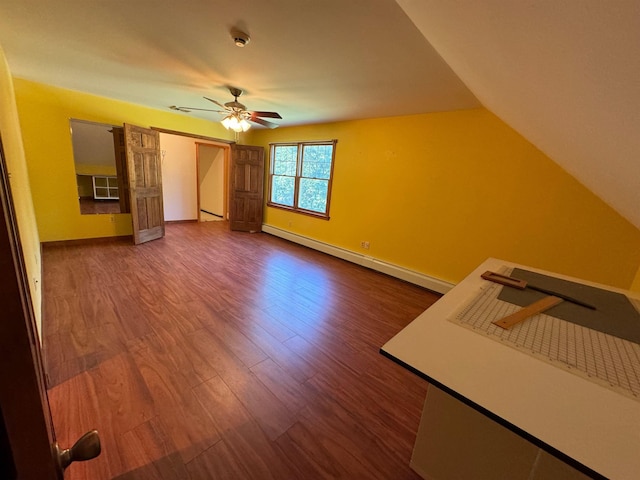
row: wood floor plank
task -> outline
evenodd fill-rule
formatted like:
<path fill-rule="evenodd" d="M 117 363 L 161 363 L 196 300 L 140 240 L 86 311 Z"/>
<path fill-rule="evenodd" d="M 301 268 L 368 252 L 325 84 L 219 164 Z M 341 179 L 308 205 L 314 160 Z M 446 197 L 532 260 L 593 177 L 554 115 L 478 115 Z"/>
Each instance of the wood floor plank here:
<path fill-rule="evenodd" d="M 193 345 L 198 350 L 210 361 L 220 376 L 264 430 L 270 439 L 275 439 L 294 423 L 295 419 L 292 413 L 288 411 L 285 405 L 236 357 L 212 334 L 207 329 L 193 336 Z"/>
<path fill-rule="evenodd" d="M 125 351 L 123 339 L 121 332 L 115 324 L 105 323 L 94 328 L 78 330 L 74 329 L 61 331 L 50 339 L 45 338 L 47 349 L 46 355 L 48 378 L 48 386 L 53 387 L 80 373 L 91 370 L 96 367 L 102 362 Z"/>
<path fill-rule="evenodd" d="M 273 317 L 266 311 L 262 309 L 254 309 L 243 312 L 243 314 L 240 318 L 236 313 L 235 317 L 243 320 L 245 325 L 249 324 L 253 329 L 256 325 L 261 327 L 277 340 L 283 342 L 297 334 L 285 324 Z M 232 312 L 223 312 L 226 313 L 234 313 Z"/>
<path fill-rule="evenodd" d="M 162 362 L 163 366 L 173 375 L 181 378 L 189 387 L 194 387 L 211 378 L 217 375 L 214 369 L 197 354 L 183 339 L 177 326 L 154 324 L 153 327 L 154 334 L 144 338 L 142 343 L 152 347 Z"/>
<path fill-rule="evenodd" d="M 97 458 L 89 462 L 73 463 L 66 472 L 66 480 L 82 480 L 86 479 L 105 480 L 112 478 L 114 473 L 121 471 L 121 460 L 117 449 L 116 435 L 113 430 L 108 414 L 101 408 L 94 380 L 88 372 L 83 372 L 50 389 L 48 395 L 57 440 L 61 448 L 70 448 L 82 435 L 91 430 L 97 429 L 100 435 L 102 447 L 102 454 Z"/>
<path fill-rule="evenodd" d="M 241 332 L 233 323 L 228 321 L 221 315 L 209 307 L 206 302 L 196 300 L 188 303 L 189 312 L 198 319 L 207 328 L 210 333 L 218 338 L 246 367 L 250 367 L 265 360 L 267 356 L 261 349 Z"/>
<path fill-rule="evenodd" d="M 331 376 L 321 373 L 309 380 L 308 384 L 313 386 L 319 391 L 325 392 L 335 402 L 351 413 L 352 417 L 371 433 L 376 442 L 383 450 L 391 453 L 406 463 L 411 459 L 407 454 L 411 451 L 414 441 L 411 422 L 419 421 L 419 417 L 412 417 L 410 412 L 406 413 L 405 403 L 400 395 L 390 398 L 386 398 L 384 402 L 371 402 L 370 398 L 379 398 L 383 393 L 375 391 L 359 380 L 351 380 L 349 384 L 335 376 Z M 353 382 L 361 382 L 354 388 Z"/>
<path fill-rule="evenodd" d="M 294 378 L 287 374 L 279 365 L 269 358 L 251 367 L 251 370 L 264 385 L 281 401 L 290 412 L 296 412 L 303 408 L 308 403 L 314 401 L 310 397 L 314 395 L 314 392 L 308 388 L 307 384 L 299 382 Z"/>
<path fill-rule="evenodd" d="M 302 357 L 294 352 L 278 339 L 271 335 L 271 333 L 262 328 L 261 324 L 256 324 L 246 318 L 240 317 L 231 312 L 223 312 L 224 317 L 231 319 L 236 322 L 236 326 L 249 338 L 257 345 L 275 362 L 289 374 L 300 382 L 303 382 L 317 373 L 318 369 L 313 365 Z M 292 338 L 291 336 L 287 336 L 286 339 Z"/>
<path fill-rule="evenodd" d="M 223 434 L 240 426 L 252 420 L 252 416 L 239 399 L 220 377 L 215 377 L 201 384 L 194 389 L 194 394 L 202 406 L 209 414 L 218 431 Z"/>
<path fill-rule="evenodd" d="M 121 435 L 118 439 L 118 449 L 122 462 L 122 470 L 116 478 L 123 480 L 127 478 L 138 479 L 145 478 L 163 480 L 182 480 L 189 477 L 181 457 L 175 452 L 175 448 L 165 432 L 159 419 L 156 417 Z"/>
<path fill-rule="evenodd" d="M 196 480 L 216 479 L 217 480 L 234 480 L 247 478 L 248 473 L 245 468 L 242 462 L 238 460 L 231 449 L 223 439 L 186 464 L 186 467 L 191 479 Z"/>
<path fill-rule="evenodd" d="M 108 293 L 112 300 L 118 320 L 118 325 L 123 329 L 123 338 L 128 341 L 142 337 L 152 332 L 150 321 L 152 317 L 147 310 L 144 309 L 138 300 L 136 290 L 119 285 L 114 285 L 109 288 Z"/>
<path fill-rule="evenodd" d="M 298 355 L 313 365 L 320 371 L 336 371 L 348 378 L 356 378 L 369 367 L 368 363 L 354 352 L 348 350 L 348 357 L 344 357 L 331 354 L 331 348 L 325 344 L 314 341 L 310 341 L 299 335 L 287 340 L 284 344 Z M 335 340 L 331 345 L 339 345 L 338 340 Z M 345 353 L 348 349 L 343 349 L 341 353 Z"/>
<path fill-rule="evenodd" d="M 298 473 L 297 478 L 322 479 L 353 478 L 354 470 L 346 468 L 339 462 L 329 449 L 325 448 L 322 441 L 316 432 L 310 431 L 302 422 L 297 422 L 285 434 L 278 438 L 275 442 Z M 361 472 L 366 475 L 365 471 Z"/>
<path fill-rule="evenodd" d="M 165 430 L 185 462 L 189 461 L 220 440 L 220 435 L 207 412 L 197 400 L 190 386 L 181 375 L 177 374 L 167 367 L 168 362 L 156 348 L 151 340 L 139 346 L 131 353 L 134 359 L 144 383 L 153 395 L 155 410 Z"/>
<path fill-rule="evenodd" d="M 291 479 L 296 478 L 293 470 L 280 450 L 266 436 L 256 422 L 250 421 L 228 431 L 223 436 L 222 445 L 216 445 L 215 449 L 205 452 L 207 468 L 205 472 L 215 474 L 221 474 L 220 478 L 267 480 Z M 225 476 L 225 469 L 229 469 L 234 473 L 234 477 Z M 211 455 L 216 453 L 220 454 L 222 460 Z M 196 477 L 192 474 L 196 478 L 219 478 L 217 477 Z M 219 452 L 224 448 L 224 453 Z"/>
<path fill-rule="evenodd" d="M 186 357 L 194 372 L 201 381 L 195 383 L 199 384 L 217 376 L 218 374 L 215 368 L 198 350 L 194 348 L 190 339 L 185 336 L 177 338 L 177 344 L 181 351 Z"/>
<path fill-rule="evenodd" d="M 439 298 L 424 289 L 268 235 L 229 231 L 227 222 L 167 224 L 165 238 L 135 247 L 128 239 L 87 240 L 43 245 L 43 349 L 50 388 L 49 397 L 59 444 L 69 446 L 89 429 L 98 428 L 104 451 L 97 460 L 70 465 L 65 479 L 165 480 L 343 478 L 417 479 L 408 464 L 427 386 L 425 382 L 379 354 L 379 347 Z"/>
<path fill-rule="evenodd" d="M 52 318 L 48 325 L 49 332 L 58 332 L 67 331 L 73 328 L 86 328 L 87 326 L 82 315 L 82 306 L 83 298 L 76 294 L 74 289 L 70 289 L 65 292 L 54 291 L 47 296 L 47 300 L 44 304 L 44 312 L 47 318 Z"/>
<path fill-rule="evenodd" d="M 410 406 L 416 417 L 421 416 L 422 407 L 421 402 L 425 400 L 428 384 L 425 382 L 414 382 L 413 373 L 396 364 L 387 365 L 388 368 L 378 368 L 374 365 L 362 375 L 362 381 L 366 383 L 376 390 L 393 394 L 395 396 L 401 396 L 404 401 Z"/>
<path fill-rule="evenodd" d="M 312 433 L 340 464 L 356 478 L 374 478 L 383 479 L 396 478 L 406 464 L 379 444 L 379 439 L 367 429 L 367 425 L 362 423 L 346 408 L 329 398 L 319 395 L 317 401 L 305 408 L 301 413 L 301 420 Z M 416 474 L 414 478 L 420 478 Z"/>
<path fill-rule="evenodd" d="M 127 353 L 122 353 L 103 362 L 89 372 L 96 387 L 96 392 L 101 409 L 105 416 L 109 418 L 110 427 L 116 435 L 126 432 L 156 416 L 155 409 L 155 403 L 151 393 L 144 381 L 140 371 L 135 364 L 131 354 Z"/>

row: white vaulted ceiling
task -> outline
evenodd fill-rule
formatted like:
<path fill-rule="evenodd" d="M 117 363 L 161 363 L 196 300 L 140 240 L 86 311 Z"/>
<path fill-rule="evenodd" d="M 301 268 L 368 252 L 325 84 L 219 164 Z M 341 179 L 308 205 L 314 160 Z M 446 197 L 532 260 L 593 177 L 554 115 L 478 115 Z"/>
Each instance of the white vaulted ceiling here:
<path fill-rule="evenodd" d="M 640 229 L 640 0 L 211 0 L 0 0 L 0 41 L 14 76 L 161 109 L 176 105 L 210 108 L 203 94 L 223 102 L 232 100 L 225 86 L 234 85 L 246 91 L 240 100 L 251 109 L 278 111 L 283 117 L 281 126 L 465 109 L 482 105 L 500 117 Z M 252 37 L 245 49 L 234 46 L 229 31 L 238 26 Z M 191 115 L 218 120 L 216 114 L 195 112 Z"/>
<path fill-rule="evenodd" d="M 448 64 L 486 108 L 501 118 L 640 229 L 640 0 L 485 0 L 481 1 L 397 0 L 405 11 Z"/>
<path fill-rule="evenodd" d="M 0 0 L 0 43 L 4 48 L 12 73 L 16 76 L 163 109 L 173 105 L 218 108 L 201 97 L 206 95 L 224 103 L 233 99 L 225 85 L 232 85 L 245 90 L 240 100 L 253 110 L 278 111 L 282 116 L 281 125 L 388 116 L 478 107 L 479 103 L 435 51 L 394 0 L 60 0 Z M 245 48 L 236 47 L 229 32 L 235 27 L 244 30 L 252 38 Z M 216 114 L 191 112 L 204 118 L 219 118 Z"/>

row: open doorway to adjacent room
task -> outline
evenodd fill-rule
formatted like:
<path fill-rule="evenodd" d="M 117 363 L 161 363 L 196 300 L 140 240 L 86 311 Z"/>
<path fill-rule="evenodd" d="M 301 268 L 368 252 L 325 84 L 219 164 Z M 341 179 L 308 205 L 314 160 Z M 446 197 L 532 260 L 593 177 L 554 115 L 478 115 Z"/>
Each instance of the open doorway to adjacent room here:
<path fill-rule="evenodd" d="M 160 143 L 162 158 L 162 175 L 165 222 L 228 220 L 229 190 L 228 181 L 230 158 L 230 144 L 206 138 L 192 136 L 178 132 L 160 131 Z"/>
<path fill-rule="evenodd" d="M 227 149 L 207 143 L 201 143 L 197 142 L 196 147 L 197 151 L 196 156 L 197 161 L 198 199 L 198 218 L 199 222 L 224 220 L 228 218 L 227 211 L 227 166 Z"/>

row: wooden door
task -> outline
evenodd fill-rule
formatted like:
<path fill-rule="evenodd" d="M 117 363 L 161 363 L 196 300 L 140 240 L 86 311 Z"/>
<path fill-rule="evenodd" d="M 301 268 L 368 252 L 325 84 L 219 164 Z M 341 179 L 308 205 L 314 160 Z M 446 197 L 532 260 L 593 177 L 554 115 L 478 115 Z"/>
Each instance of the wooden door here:
<path fill-rule="evenodd" d="M 24 479 L 63 480 L 64 470 L 71 462 L 88 460 L 99 455 L 101 450 L 98 432 L 94 430 L 87 433 L 70 449 L 60 450 L 56 441 L 46 387 L 42 357 L 24 259 L 1 140 L 0 138 L 0 302 L 2 313 L 0 328 L 0 479 Z"/>
<path fill-rule="evenodd" d="M 49 479 L 62 479 L 62 471 L 57 465 L 52 454 L 52 449 L 55 439 L 45 384 L 39 341 L 36 328 L 22 250 L 18 233 L 2 146 L 0 141 L 0 298 L 3 318 L 0 322 L 0 445 L 0 478 Z"/>
<path fill-rule="evenodd" d="M 129 183 L 130 207 L 132 218 L 134 243 L 138 244 L 163 237 L 165 232 L 164 221 L 160 149 L 159 142 L 159 133 L 151 129 L 125 124 L 124 129 L 126 141 L 128 179 Z"/>
<path fill-rule="evenodd" d="M 229 221 L 231 230 L 255 232 L 260 232 L 262 228 L 264 195 L 263 189 L 264 181 L 264 151 L 262 147 L 238 145 L 232 145 L 231 150 L 230 195 Z"/>

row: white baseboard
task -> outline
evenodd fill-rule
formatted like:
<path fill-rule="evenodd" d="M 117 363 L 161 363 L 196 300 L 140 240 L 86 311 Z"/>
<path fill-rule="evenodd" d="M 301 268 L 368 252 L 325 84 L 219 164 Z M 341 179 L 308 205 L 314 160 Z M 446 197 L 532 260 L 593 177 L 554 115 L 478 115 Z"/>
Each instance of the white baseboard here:
<path fill-rule="evenodd" d="M 380 272 L 425 288 L 438 293 L 444 294 L 453 288 L 453 284 L 414 271 L 345 249 L 325 243 L 275 227 L 268 225 L 263 225 L 261 231 L 305 246 L 348 261 Z"/>

